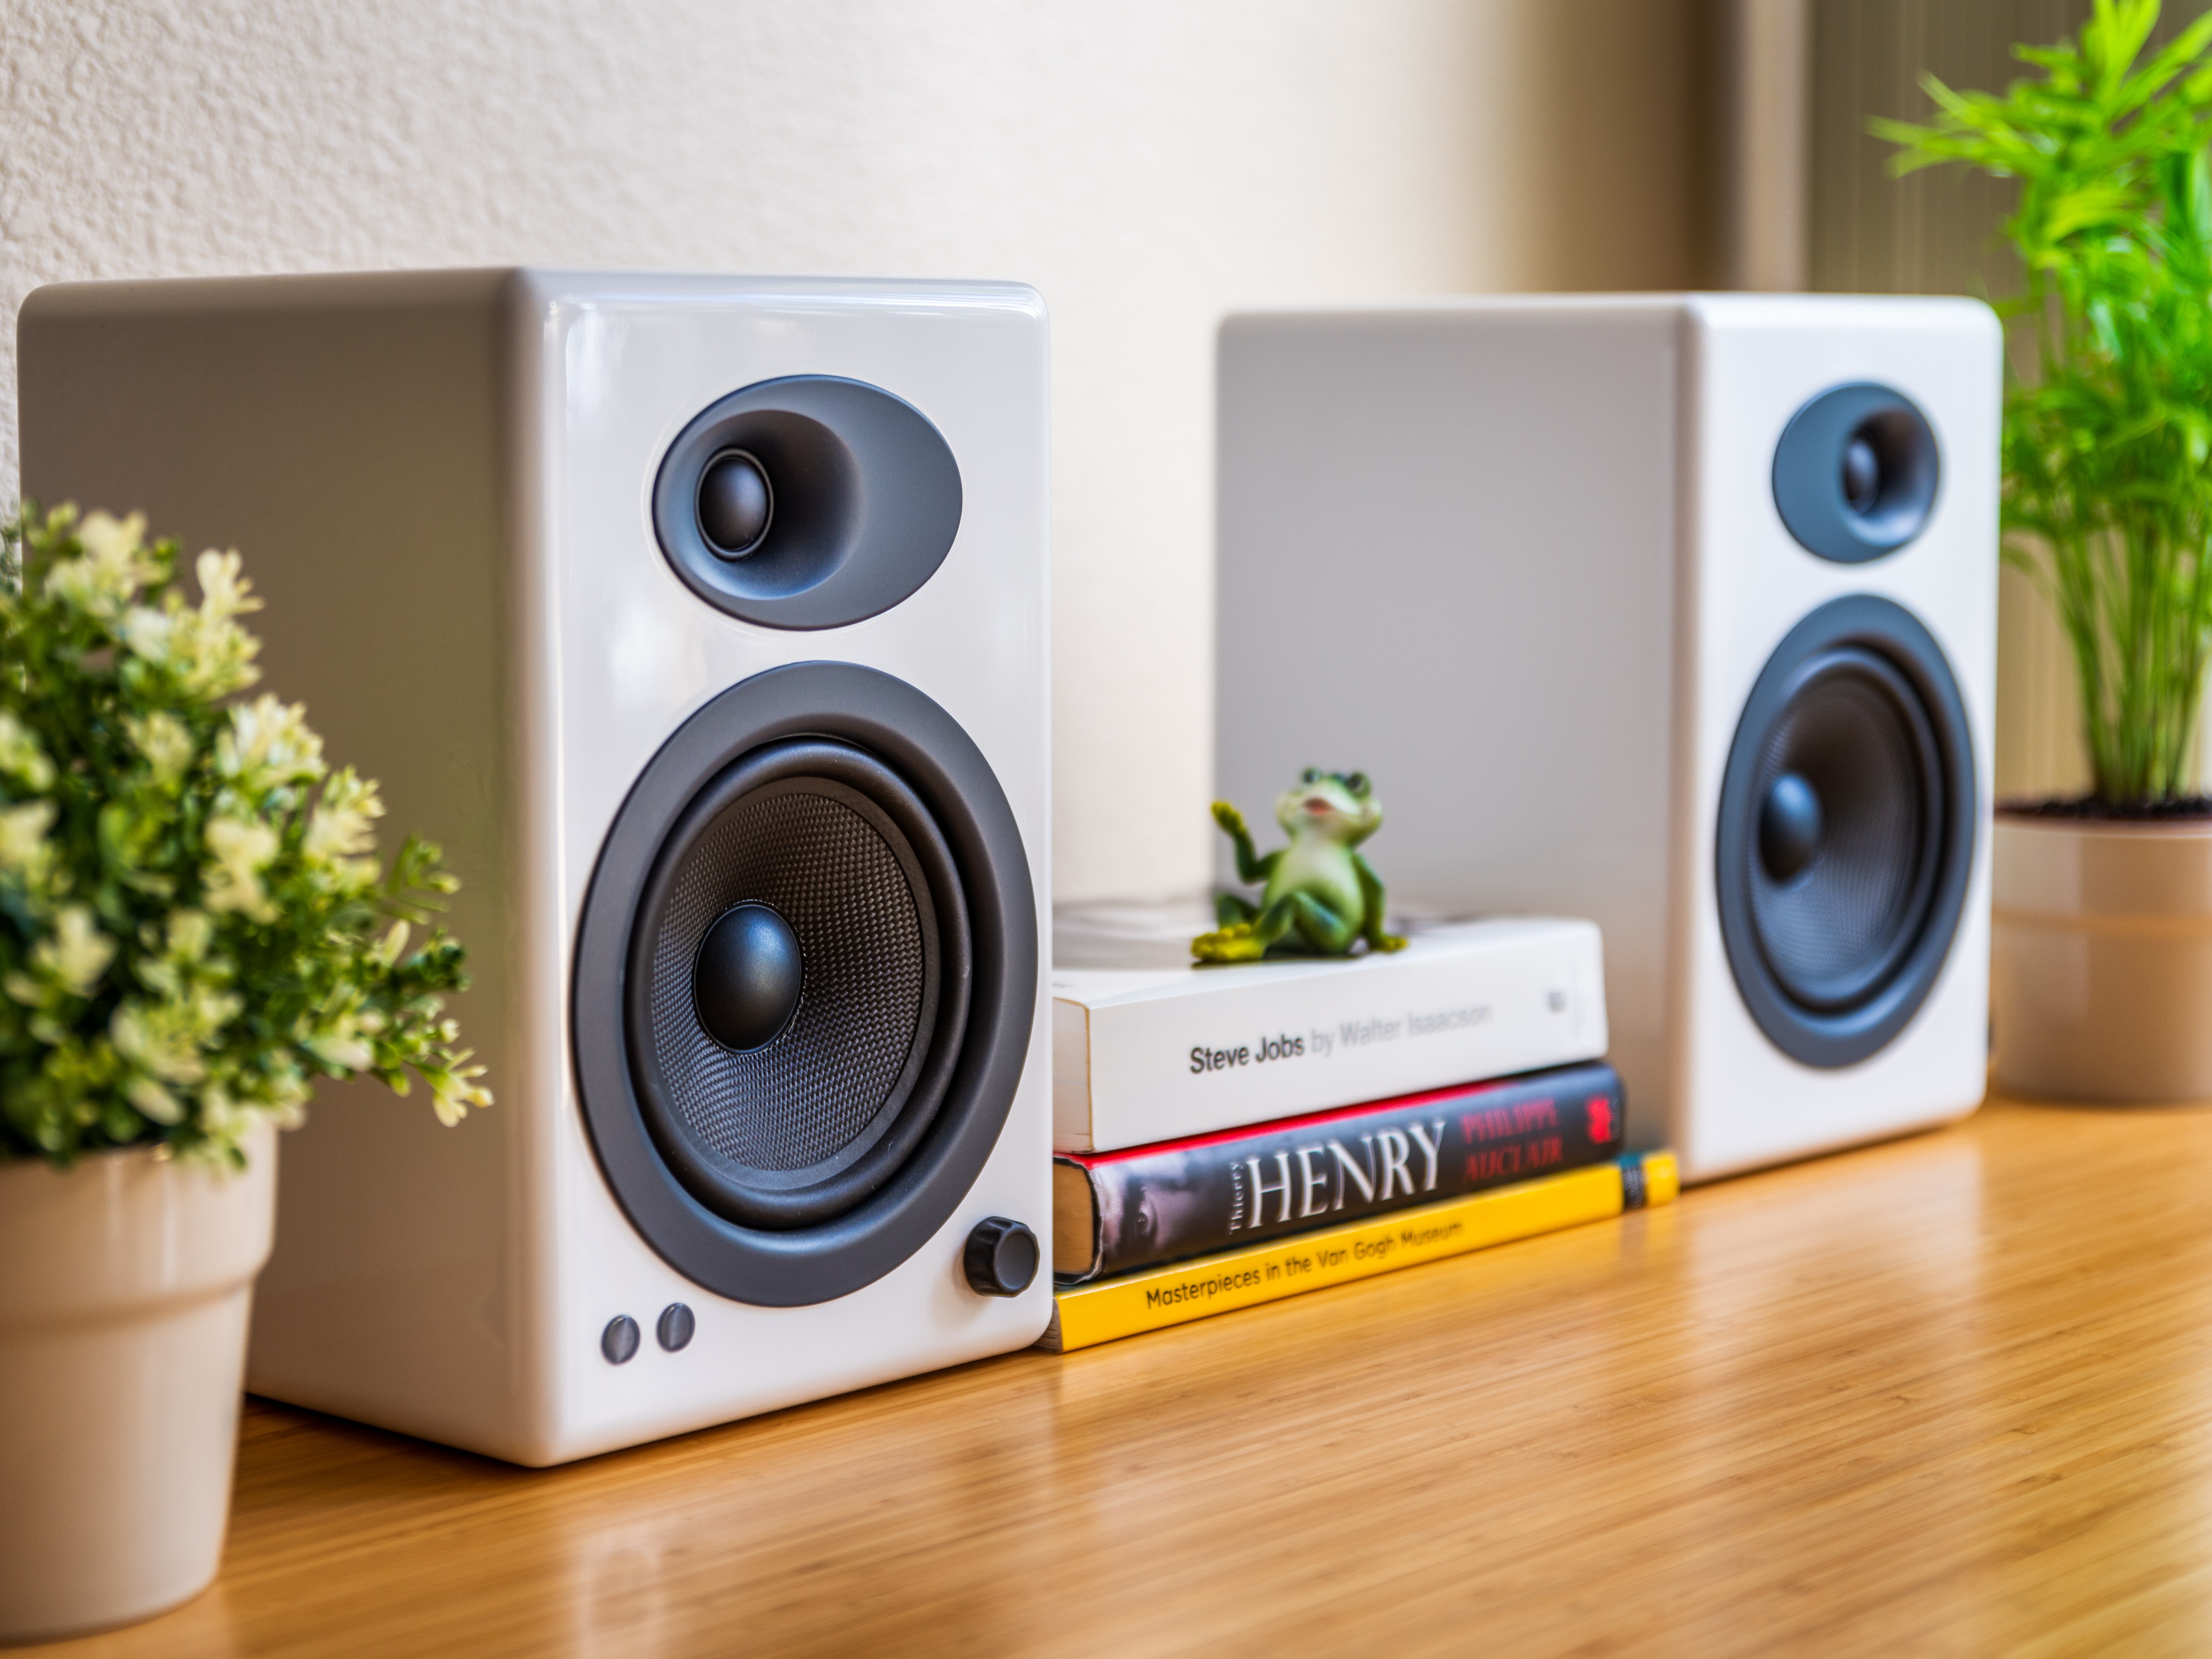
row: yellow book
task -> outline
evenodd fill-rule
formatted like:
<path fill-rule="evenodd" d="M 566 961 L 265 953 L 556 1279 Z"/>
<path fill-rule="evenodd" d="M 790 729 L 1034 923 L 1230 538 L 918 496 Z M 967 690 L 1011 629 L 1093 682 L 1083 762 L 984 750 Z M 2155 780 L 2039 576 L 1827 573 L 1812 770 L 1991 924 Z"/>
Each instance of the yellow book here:
<path fill-rule="evenodd" d="M 1522 1183 L 1057 1291 L 1054 1319 L 1037 1346 L 1055 1352 L 1069 1352 L 1120 1338 L 1620 1214 L 1623 1210 L 1670 1202 L 1679 1191 L 1679 1170 L 1672 1152 L 1656 1152 Z"/>

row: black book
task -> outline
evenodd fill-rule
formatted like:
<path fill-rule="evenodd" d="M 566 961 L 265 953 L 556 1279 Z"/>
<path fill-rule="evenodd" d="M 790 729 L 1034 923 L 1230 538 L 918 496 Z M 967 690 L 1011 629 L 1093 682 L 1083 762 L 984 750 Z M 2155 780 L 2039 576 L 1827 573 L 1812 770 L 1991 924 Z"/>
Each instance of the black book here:
<path fill-rule="evenodd" d="M 1625 1097 L 1620 1075 L 1608 1065 L 1595 1062 L 1394 1098 L 1242 1128 L 1110 1152 L 1057 1155 L 1054 1170 L 1054 1279 L 1062 1285 L 1080 1283 L 1406 1206 L 1557 1173 L 1617 1157 L 1622 1147 Z"/>

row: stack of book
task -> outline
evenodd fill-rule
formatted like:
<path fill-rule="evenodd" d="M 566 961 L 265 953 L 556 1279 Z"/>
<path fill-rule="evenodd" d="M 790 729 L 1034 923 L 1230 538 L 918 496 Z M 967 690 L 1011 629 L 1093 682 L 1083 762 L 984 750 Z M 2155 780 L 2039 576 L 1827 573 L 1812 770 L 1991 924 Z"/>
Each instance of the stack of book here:
<path fill-rule="evenodd" d="M 1207 969 L 1070 969 L 1054 975 L 1055 1316 L 1041 1346 L 1062 1352 L 1669 1200 L 1678 1184 L 1671 1156 L 1625 1152 L 1625 1101 L 1619 1075 L 1607 1064 L 1598 930 L 1585 921 L 1516 919 L 1433 927 L 1394 954 Z"/>

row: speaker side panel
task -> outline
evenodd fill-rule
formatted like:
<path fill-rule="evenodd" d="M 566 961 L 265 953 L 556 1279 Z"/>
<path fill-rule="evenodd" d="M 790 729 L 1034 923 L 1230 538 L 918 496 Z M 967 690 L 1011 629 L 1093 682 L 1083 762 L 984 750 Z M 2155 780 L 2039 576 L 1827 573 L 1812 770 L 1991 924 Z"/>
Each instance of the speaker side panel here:
<path fill-rule="evenodd" d="M 1994 316 L 1972 301 L 1764 297 L 1694 301 L 1686 404 L 1690 436 L 1684 537 L 1686 800 L 1694 805 L 1674 853 L 1673 877 L 1680 916 L 1673 972 L 1686 993 L 1675 1002 L 1669 1129 L 1692 1178 L 1705 1178 L 1954 1118 L 1973 1109 L 1984 1095 L 1987 1024 L 1989 804 L 1992 770 L 2001 343 Z M 1926 628 L 1949 665 L 1965 708 L 1976 777 L 1975 852 L 1952 948 L 1923 1004 L 1893 1041 L 1855 1064 L 1815 1067 L 1789 1056 L 1758 1028 L 1734 981 L 1721 933 L 1715 886 L 1716 812 L 1732 743 L 1752 689 L 1784 636 L 1823 604 L 1860 592 L 1903 606 Z M 1897 553 L 1857 564 L 1837 564 L 1805 549 L 1783 523 L 1771 486 L 1774 447 L 1796 412 L 1830 387 L 1871 382 L 1897 388 L 1926 414 L 1942 451 L 1941 485 L 1924 530 Z"/>
<path fill-rule="evenodd" d="M 521 960 L 512 853 L 521 809 L 512 739 L 528 722 L 510 696 L 520 623 L 509 604 L 499 296 L 505 274 L 497 271 L 74 285 L 34 293 L 20 315 L 25 489 L 42 500 L 146 511 L 151 528 L 198 549 L 235 546 L 266 609 L 248 620 L 264 643 L 262 689 L 304 703 L 331 757 L 380 780 L 388 813 L 380 827 L 386 855 L 410 830 L 438 839 L 463 883 L 447 920 L 469 947 L 475 987 L 453 1006 L 500 1102 L 450 1132 L 438 1126 L 422 1094 L 396 1100 L 377 1084 L 319 1085 L 305 1128 L 282 1138 L 276 1249 L 258 1286 L 247 1386 L 260 1393 L 426 1436 L 495 1450 L 525 1443 L 533 1409 L 527 1378 L 513 1364 L 528 1263 L 515 1249 L 520 1223 L 515 1163 L 528 1121 L 527 1011 L 514 989 Z"/>
<path fill-rule="evenodd" d="M 1615 1058 L 1629 1079 L 1632 1133 L 1653 1132 L 1662 1064 L 1674 586 L 1677 301 L 1611 299 L 1422 302 L 1399 309 L 1243 314 L 1224 323 L 1218 341 L 1218 787 L 1268 833 L 1273 802 L 1307 765 L 1368 771 L 1388 816 L 1368 850 L 1395 904 L 1453 914 L 1510 913 L 1590 916 L 1603 927 L 1607 1012 Z"/>

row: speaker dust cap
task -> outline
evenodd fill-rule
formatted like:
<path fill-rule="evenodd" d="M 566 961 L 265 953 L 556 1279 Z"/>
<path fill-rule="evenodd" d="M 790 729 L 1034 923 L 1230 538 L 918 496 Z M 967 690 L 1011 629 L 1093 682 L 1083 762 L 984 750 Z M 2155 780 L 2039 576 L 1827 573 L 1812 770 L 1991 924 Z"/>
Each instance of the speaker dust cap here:
<path fill-rule="evenodd" d="M 944 436 L 915 406 L 873 385 L 833 376 L 793 376 L 757 383 L 719 399 L 689 422 L 663 457 L 653 489 L 652 508 L 656 537 L 674 572 L 701 599 L 732 616 L 775 628 L 809 629 L 846 626 L 896 605 L 926 583 L 949 553 L 962 519 L 963 493 L 959 468 Z"/>

